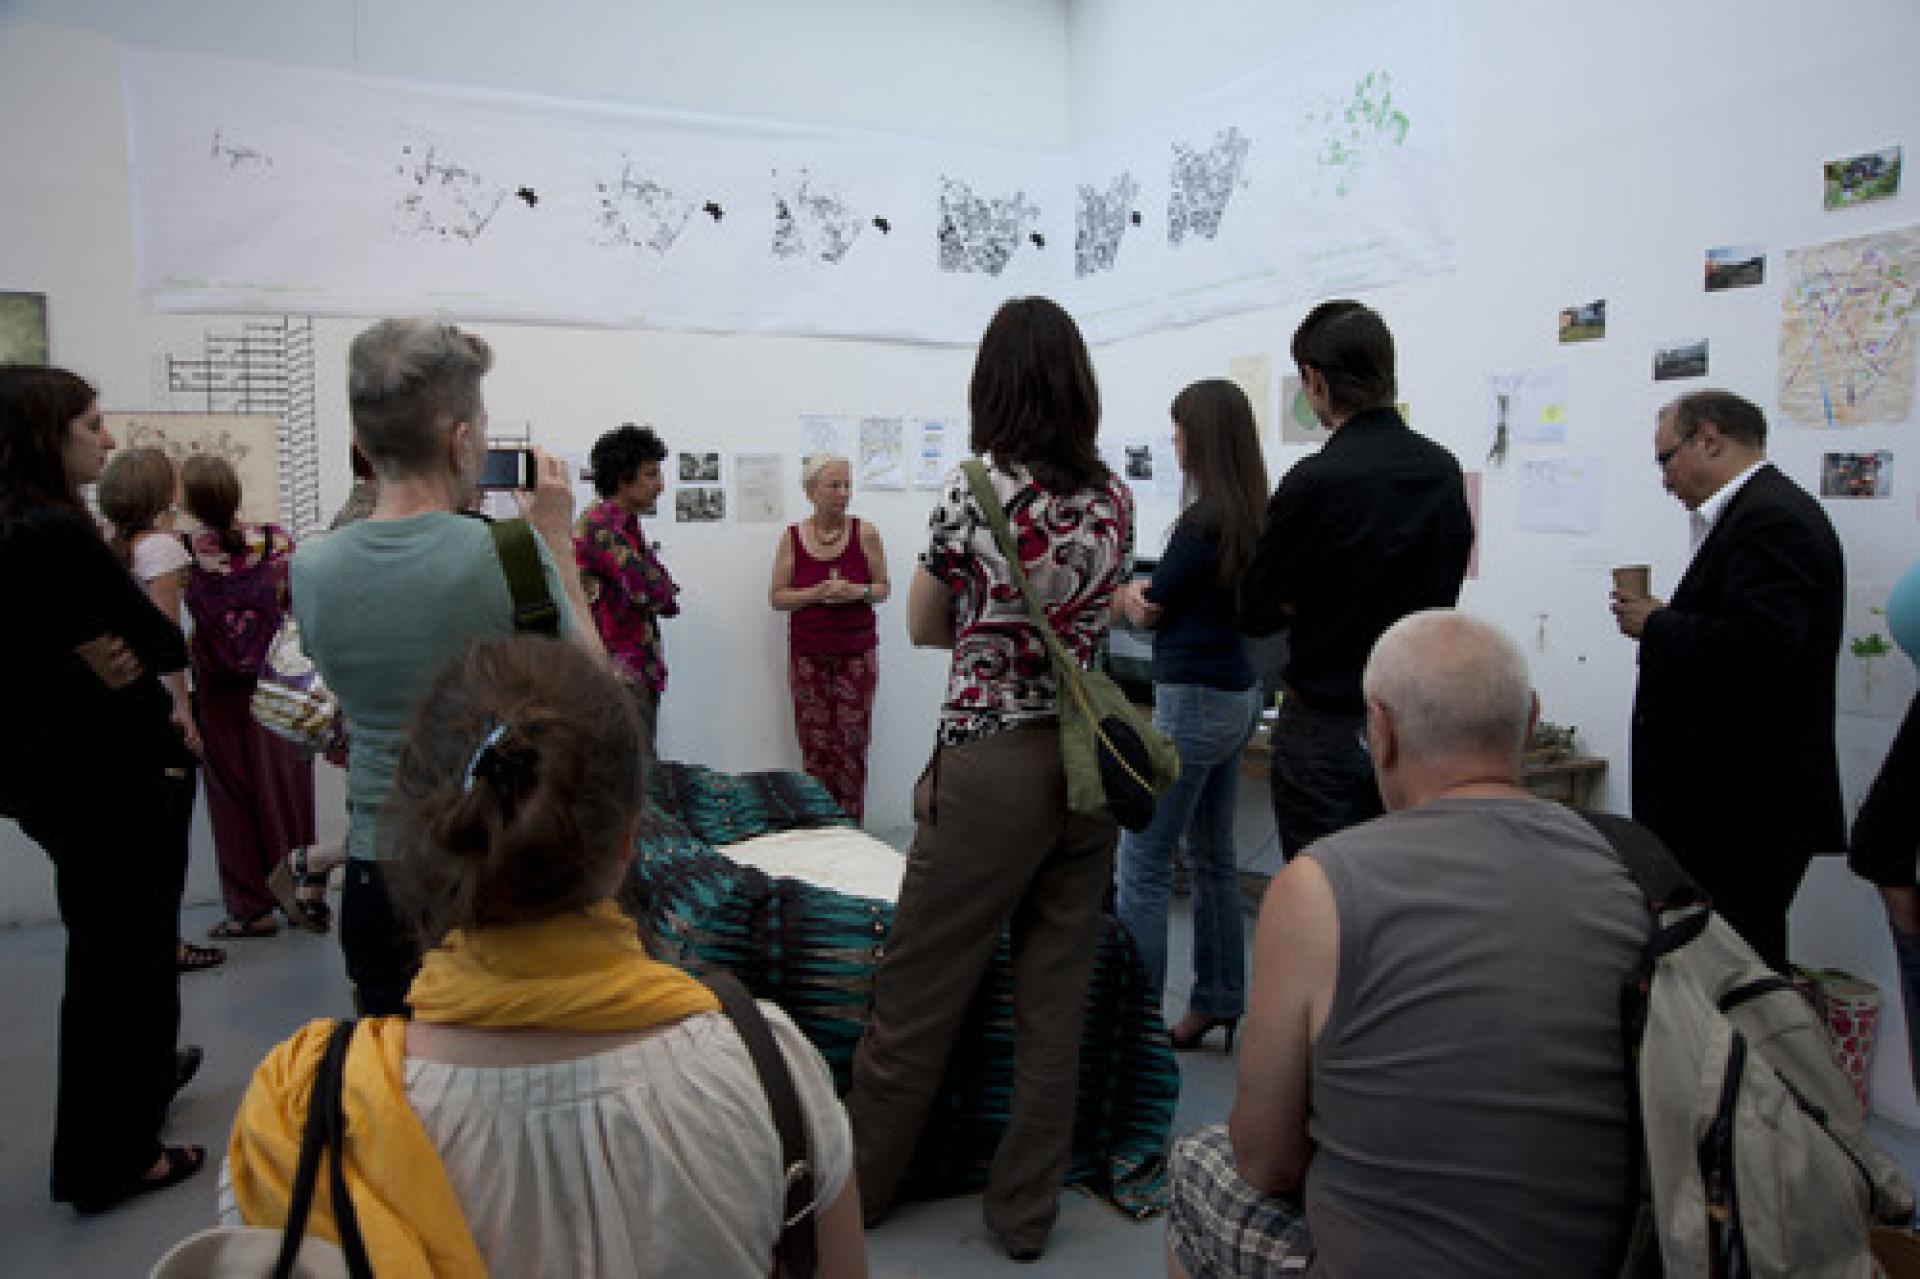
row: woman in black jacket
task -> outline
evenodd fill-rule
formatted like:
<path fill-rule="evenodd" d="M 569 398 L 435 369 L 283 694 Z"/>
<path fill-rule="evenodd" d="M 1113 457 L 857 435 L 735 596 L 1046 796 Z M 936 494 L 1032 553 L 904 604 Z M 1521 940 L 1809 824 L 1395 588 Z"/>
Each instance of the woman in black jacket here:
<path fill-rule="evenodd" d="M 59 1079 L 51 1195 L 87 1213 L 186 1179 L 205 1165 L 200 1146 L 162 1146 L 158 1135 L 173 1095 L 198 1063 L 198 1050 L 176 1054 L 179 1002 L 174 950 L 180 885 L 172 867 L 152 853 L 152 832 L 168 823 L 188 758 L 159 675 L 186 665 L 185 641 L 115 557 L 86 512 L 80 490 L 96 480 L 113 445 L 90 385 L 64 369 L 0 366 L 0 592 L 10 601 L 8 626 L 0 629 L 0 810 L 46 851 L 54 864 L 58 907 L 67 932 L 66 982 L 60 1014 Z"/>

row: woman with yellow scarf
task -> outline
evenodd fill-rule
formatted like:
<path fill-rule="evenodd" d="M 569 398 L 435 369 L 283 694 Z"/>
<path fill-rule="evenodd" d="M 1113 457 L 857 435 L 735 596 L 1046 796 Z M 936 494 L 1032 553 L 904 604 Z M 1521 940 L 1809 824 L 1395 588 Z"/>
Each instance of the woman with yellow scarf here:
<path fill-rule="evenodd" d="M 426 959 L 408 995 L 414 1019 L 370 1018 L 359 1026 L 344 1064 L 347 1187 L 374 1272 L 381 1275 L 768 1275 L 783 1218 L 784 1170 L 773 1116 L 746 1046 L 705 985 L 645 954 L 634 925 L 610 900 L 629 862 L 642 804 L 640 735 L 628 701 L 610 672 L 570 645 L 524 638 L 476 645 L 437 680 L 416 712 L 389 803 L 394 895 L 421 930 Z M 332 1027 L 321 1020 L 276 1048 L 256 1072 L 231 1135 L 222 1204 L 227 1221 L 278 1228 L 285 1219 L 311 1086 Z M 776 1006 L 761 1004 L 799 1096 L 817 1191 L 818 1274 L 866 1275 L 848 1127 L 822 1058 Z M 339 1238 L 324 1180 L 307 1225 L 309 1234 Z"/>

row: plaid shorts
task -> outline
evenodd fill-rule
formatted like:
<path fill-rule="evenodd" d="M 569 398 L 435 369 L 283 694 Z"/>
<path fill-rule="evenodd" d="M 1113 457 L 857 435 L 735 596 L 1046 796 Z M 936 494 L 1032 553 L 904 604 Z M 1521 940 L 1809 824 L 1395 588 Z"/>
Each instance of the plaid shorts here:
<path fill-rule="evenodd" d="M 1171 1198 L 1168 1221 L 1168 1246 L 1191 1279 L 1225 1279 L 1229 1276 L 1298 1278 L 1306 1272 L 1312 1259 L 1312 1244 L 1300 1198 L 1270 1195 L 1252 1188 L 1236 1171 L 1225 1125 L 1216 1125 L 1199 1130 L 1175 1144 L 1170 1162 Z"/>

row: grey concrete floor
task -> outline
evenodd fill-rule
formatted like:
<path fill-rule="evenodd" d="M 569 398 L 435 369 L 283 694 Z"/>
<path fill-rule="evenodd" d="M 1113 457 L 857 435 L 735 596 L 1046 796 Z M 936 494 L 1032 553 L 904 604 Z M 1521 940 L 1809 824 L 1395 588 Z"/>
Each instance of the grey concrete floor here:
<path fill-rule="evenodd" d="M 213 1222 L 217 1181 L 211 1170 L 183 1185 L 84 1221 L 45 1197 L 45 1162 L 54 1098 L 54 1036 L 64 936 L 57 924 L 0 930 L 0 1024 L 8 1029 L 0 1039 L 0 1276 L 142 1276 L 171 1243 Z M 268 1048 L 310 1018 L 351 1012 L 336 939 L 283 930 L 276 938 L 228 943 L 230 961 L 221 969 L 182 978 L 183 1041 L 204 1045 L 207 1064 L 175 1105 L 167 1139 L 200 1143 L 220 1152 L 250 1072 Z M 1014 1269 L 984 1230 L 978 1195 L 904 1206 L 866 1237 L 874 1275 L 942 1279 L 1000 1271 L 1039 1276 L 1153 1277 L 1164 1274 L 1164 1221 L 1132 1222 L 1092 1197 L 1068 1192 L 1046 1256 L 1032 1266 Z M 1182 1092 L 1173 1132 L 1180 1134 L 1226 1117 L 1233 1090 L 1233 1059 L 1221 1052 L 1217 1033 L 1206 1049 L 1181 1056 Z M 1244 787 L 1238 820 L 1242 863 L 1249 870 L 1271 873 L 1279 864 L 1263 787 Z M 1191 980 L 1190 923 L 1186 902 L 1176 900 L 1171 920 L 1168 1014 L 1178 1018 Z M 1911 1171 L 1920 1171 L 1920 1134 L 1878 1122 L 1874 1133 Z M 188 934 L 199 937 L 220 915 L 212 905 L 186 911 Z M 907 832 L 883 832 L 898 847 Z"/>

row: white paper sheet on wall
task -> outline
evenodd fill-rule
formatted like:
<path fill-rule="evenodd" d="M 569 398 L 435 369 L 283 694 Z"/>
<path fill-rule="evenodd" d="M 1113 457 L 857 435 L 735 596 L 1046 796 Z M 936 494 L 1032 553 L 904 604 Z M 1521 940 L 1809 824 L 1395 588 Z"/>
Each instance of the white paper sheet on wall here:
<path fill-rule="evenodd" d="M 1063 301 L 1095 341 L 1446 269 L 1453 265 L 1454 8 L 1442 0 L 1403 0 L 1125 134 L 1074 153 L 1048 152 L 580 103 L 139 50 L 122 55 L 142 291 L 158 310 L 308 310 L 358 316 L 441 310 L 473 318 L 706 330 L 825 334 L 970 344 L 1005 297 L 1041 292 Z"/>
<path fill-rule="evenodd" d="M 949 418 L 916 418 L 913 422 L 914 453 L 912 459 L 912 488 L 924 490 L 938 489 L 947 474 L 966 457 L 965 437 L 958 424 Z"/>
<path fill-rule="evenodd" d="M 1521 465 L 1518 503 L 1519 525 L 1523 532 L 1549 532 L 1591 535 L 1600 532 L 1603 514 L 1604 459 L 1598 457 L 1527 458 Z"/>
<path fill-rule="evenodd" d="M 1914 667 L 1893 643 L 1885 609 L 1891 586 L 1884 582 L 1870 582 L 1849 586 L 1837 686 L 1839 713 L 1881 719 L 1899 719 L 1913 700 L 1916 683 Z"/>
<path fill-rule="evenodd" d="M 897 416 L 868 416 L 860 419 L 854 482 L 859 489 L 899 490 L 907 487 L 908 463 L 905 418 Z"/>
<path fill-rule="evenodd" d="M 807 414 L 800 417 L 797 430 L 798 453 L 802 463 L 817 455 L 831 455 L 852 460 L 858 436 L 855 422 L 851 417 L 838 415 Z"/>
<path fill-rule="evenodd" d="M 1486 395 L 1486 436 L 1490 455 L 1505 455 L 1506 447 L 1515 444 L 1561 443 L 1566 440 L 1568 412 L 1567 367 L 1552 366 L 1487 376 Z"/>
<path fill-rule="evenodd" d="M 732 464 L 736 519 L 742 522 L 765 523 L 780 523 L 784 521 L 783 458 L 777 454 L 743 454 L 734 455 Z"/>

